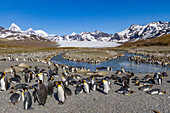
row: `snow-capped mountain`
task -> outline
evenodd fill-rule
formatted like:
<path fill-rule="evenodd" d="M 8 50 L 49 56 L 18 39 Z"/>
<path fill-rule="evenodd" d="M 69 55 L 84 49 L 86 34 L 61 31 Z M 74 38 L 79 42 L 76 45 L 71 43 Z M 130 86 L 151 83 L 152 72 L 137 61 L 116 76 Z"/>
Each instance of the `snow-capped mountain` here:
<path fill-rule="evenodd" d="M 14 23 L 13 22 L 9 28 L 9 30 L 13 31 L 17 31 L 17 32 L 21 31 L 20 27 L 19 27 Z"/>
<path fill-rule="evenodd" d="M 95 31 L 93 32 L 83 32 L 79 34 L 73 33 L 70 35 L 65 35 L 58 38 L 59 40 L 58 41 L 64 40 L 67 41 L 106 41 L 106 42 L 112 38 L 110 37 L 114 36 L 112 34 L 108 34 L 100 31 Z"/>
<path fill-rule="evenodd" d="M 142 39 L 146 39 L 158 37 L 162 35 L 170 33 L 170 22 L 167 22 L 159 21 L 157 22 L 153 22 L 146 25 L 132 25 L 128 28 L 121 32 L 113 34 L 110 34 L 99 31 L 89 32 L 83 32 L 79 34 L 73 33 L 69 35 L 59 36 L 54 36 L 53 38 L 49 38 L 56 41 L 93 41 L 110 42 L 121 42 L 136 41 Z"/>
<path fill-rule="evenodd" d="M 134 24 L 132 25 L 128 28 L 121 32 L 117 33 L 115 33 L 113 38 L 111 39 L 116 39 L 120 41 L 118 42 L 134 41 L 141 39 L 148 39 L 158 37 L 162 35 L 170 33 L 170 22 L 167 22 L 159 21 L 157 22 L 153 22 L 146 25 L 134 25 Z"/>
<path fill-rule="evenodd" d="M 105 33 L 100 31 L 88 32 L 83 32 L 79 34 L 78 34 L 74 32 L 72 34 L 68 35 L 58 36 L 60 35 L 51 35 L 42 30 L 34 30 L 31 28 L 25 31 L 21 30 L 21 28 L 16 25 L 17 24 L 12 23 L 8 30 L 2 27 L 0 27 L 0 38 L 3 38 L 19 40 L 24 40 L 26 37 L 29 38 L 33 39 L 33 37 L 38 40 L 50 40 L 55 42 L 66 41 L 83 41 L 90 42 L 88 41 L 97 42 L 121 42 L 136 41 L 141 39 L 145 39 L 158 37 L 162 35 L 170 33 L 170 22 L 167 22 L 159 21 L 157 22 L 153 22 L 146 25 L 132 25 L 128 28 L 121 32 L 115 33 L 114 35 L 112 34 Z"/>
<path fill-rule="evenodd" d="M 8 28 L 10 29 L 6 29 L 2 27 L 0 27 L 0 38 L 2 38 L 10 40 L 28 40 L 26 39 L 32 40 L 47 41 L 52 41 L 48 39 L 38 35 L 36 34 L 40 33 L 42 33 L 38 31 L 38 33 L 33 30 L 31 29 L 26 30 L 28 31 L 22 31 L 16 24 L 12 23 L 12 25 Z"/>

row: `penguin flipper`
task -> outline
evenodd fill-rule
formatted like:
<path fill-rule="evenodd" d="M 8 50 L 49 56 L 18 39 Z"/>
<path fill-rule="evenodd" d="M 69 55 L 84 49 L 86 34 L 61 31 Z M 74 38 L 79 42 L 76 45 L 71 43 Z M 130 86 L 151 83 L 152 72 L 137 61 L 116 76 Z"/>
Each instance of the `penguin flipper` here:
<path fill-rule="evenodd" d="M 37 100 L 37 97 L 34 97 L 34 104 Z"/>
<path fill-rule="evenodd" d="M 156 113 L 160 113 L 160 112 L 152 109 L 153 112 Z"/>
<path fill-rule="evenodd" d="M 65 92 L 64 95 L 65 99 L 67 99 L 66 94 Z"/>

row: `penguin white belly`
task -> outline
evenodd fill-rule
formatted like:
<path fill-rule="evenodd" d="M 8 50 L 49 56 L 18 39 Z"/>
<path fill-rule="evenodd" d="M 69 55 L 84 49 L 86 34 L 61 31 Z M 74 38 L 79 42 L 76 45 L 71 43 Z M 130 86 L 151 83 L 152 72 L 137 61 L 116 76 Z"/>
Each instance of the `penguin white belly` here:
<path fill-rule="evenodd" d="M 89 87 L 87 83 L 84 83 L 84 91 L 87 93 L 89 93 Z"/>
<path fill-rule="evenodd" d="M 40 74 L 39 76 L 39 80 L 42 80 L 43 82 L 43 74 Z"/>
<path fill-rule="evenodd" d="M 151 88 L 144 88 L 143 91 L 147 91 Z"/>
<path fill-rule="evenodd" d="M 109 89 L 110 90 L 109 86 L 107 82 L 104 82 L 104 93 L 108 93 Z"/>
<path fill-rule="evenodd" d="M 158 82 L 158 84 L 161 85 L 162 83 L 162 81 L 159 77 Z"/>
<path fill-rule="evenodd" d="M 26 102 L 25 104 L 25 108 L 27 111 L 28 107 L 28 102 Z"/>
<path fill-rule="evenodd" d="M 64 91 L 62 87 L 58 87 L 58 95 L 59 101 L 60 101 L 64 102 L 65 97 L 64 96 Z"/>
<path fill-rule="evenodd" d="M 96 91 L 96 84 L 93 84 L 93 91 Z"/>
<path fill-rule="evenodd" d="M 159 92 L 157 91 L 153 91 L 155 92 L 150 93 L 154 95 L 155 94 L 159 94 Z"/>
<path fill-rule="evenodd" d="M 1 90 L 5 91 L 6 90 L 4 78 L 2 78 L 1 81 Z"/>
<path fill-rule="evenodd" d="M 62 81 L 65 82 L 67 80 L 64 78 L 62 78 Z"/>

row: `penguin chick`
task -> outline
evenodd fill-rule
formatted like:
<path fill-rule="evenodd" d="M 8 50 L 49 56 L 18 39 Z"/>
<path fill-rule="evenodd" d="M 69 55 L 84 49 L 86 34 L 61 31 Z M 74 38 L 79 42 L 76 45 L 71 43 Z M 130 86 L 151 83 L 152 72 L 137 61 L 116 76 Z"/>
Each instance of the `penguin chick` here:
<path fill-rule="evenodd" d="M 53 77 L 50 77 L 47 83 L 47 87 L 46 85 L 48 94 L 49 95 L 52 97 L 54 87 L 54 83 L 51 81 L 54 80 Z"/>
<path fill-rule="evenodd" d="M 76 95 L 82 93 L 83 92 L 83 88 L 82 85 L 77 85 L 76 88 L 75 93 Z"/>
<path fill-rule="evenodd" d="M 65 94 L 69 96 L 73 95 L 72 94 L 72 91 L 67 87 L 65 85 L 64 90 Z"/>
<path fill-rule="evenodd" d="M 37 92 L 37 98 L 39 105 L 43 105 L 44 106 L 46 102 L 47 98 L 47 91 L 45 86 L 42 82 L 42 80 L 39 80 L 39 82 Z"/>

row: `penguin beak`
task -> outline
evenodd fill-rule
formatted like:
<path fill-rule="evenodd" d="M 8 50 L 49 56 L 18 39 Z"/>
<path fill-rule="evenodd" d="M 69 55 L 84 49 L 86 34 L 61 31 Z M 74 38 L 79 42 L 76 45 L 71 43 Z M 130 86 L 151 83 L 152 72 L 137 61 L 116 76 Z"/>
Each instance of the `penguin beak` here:
<path fill-rule="evenodd" d="M 162 92 L 165 94 L 167 94 L 167 92 L 165 91 Z"/>
<path fill-rule="evenodd" d="M 130 94 L 135 93 L 134 91 L 130 91 Z"/>

